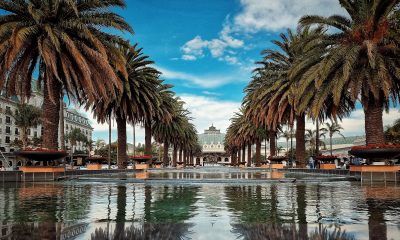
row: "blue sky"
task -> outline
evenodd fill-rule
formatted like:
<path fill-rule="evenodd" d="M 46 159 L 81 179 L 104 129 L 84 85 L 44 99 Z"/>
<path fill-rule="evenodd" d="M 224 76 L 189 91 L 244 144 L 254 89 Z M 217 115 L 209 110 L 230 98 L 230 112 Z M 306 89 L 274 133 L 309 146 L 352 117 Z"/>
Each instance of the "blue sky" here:
<path fill-rule="evenodd" d="M 238 109 L 243 96 L 243 89 L 249 81 L 254 64 L 260 57 L 260 53 L 263 49 L 272 47 L 271 40 L 277 39 L 279 34 L 289 28 L 295 28 L 299 18 L 306 14 L 330 15 L 344 13 L 336 0 L 220 0 L 127 0 L 127 8 L 115 10 L 129 22 L 135 31 L 135 35 L 125 34 L 126 38 L 144 48 L 145 54 L 150 56 L 156 63 L 156 67 L 163 73 L 162 78 L 175 86 L 174 90 L 187 103 L 187 107 L 192 113 L 196 127 L 200 133 L 212 123 L 217 127 L 224 131 L 229 124 L 229 120 Z M 349 119 L 345 119 L 343 123 L 346 135 L 358 135 L 363 134 L 363 115 L 362 110 L 357 110 Z M 107 126 L 98 124 L 92 120 L 95 130 L 93 139 L 107 139 Z M 392 111 L 391 115 L 384 115 L 386 125 L 400 116 L 398 111 Z M 138 141 L 143 141 L 143 130 L 137 126 Z M 113 139 L 117 138 L 114 124 Z M 128 127 L 128 137 L 133 132 Z M 308 123 L 308 127 L 312 127 L 312 123 Z"/>

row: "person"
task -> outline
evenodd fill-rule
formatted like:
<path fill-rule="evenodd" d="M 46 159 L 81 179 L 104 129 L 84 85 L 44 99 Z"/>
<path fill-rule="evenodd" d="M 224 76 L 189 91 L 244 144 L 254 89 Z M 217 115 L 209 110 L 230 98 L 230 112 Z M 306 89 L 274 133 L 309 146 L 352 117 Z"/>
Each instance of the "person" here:
<path fill-rule="evenodd" d="M 309 164 L 311 169 L 314 169 L 315 165 L 314 167 L 314 160 L 313 156 L 310 156 L 309 160 Z"/>
<path fill-rule="evenodd" d="M 5 171 L 6 170 L 4 166 L 1 166 L 0 171 Z"/>

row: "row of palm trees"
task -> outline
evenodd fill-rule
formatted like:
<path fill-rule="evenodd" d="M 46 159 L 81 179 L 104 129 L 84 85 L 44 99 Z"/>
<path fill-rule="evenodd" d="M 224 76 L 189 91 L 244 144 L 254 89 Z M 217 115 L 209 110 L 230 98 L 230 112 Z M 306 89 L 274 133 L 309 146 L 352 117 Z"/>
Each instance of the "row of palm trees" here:
<path fill-rule="evenodd" d="M 71 1 L 53 0 L 19 0 L 17 1 L 0 1 L 0 8 L 7 13 L 0 16 L 0 90 L 10 95 L 18 95 L 24 100 L 30 98 L 33 73 L 38 72 L 38 83 L 43 91 L 44 99 L 42 110 L 43 138 L 43 146 L 50 149 L 58 149 L 58 133 L 60 114 L 60 100 L 66 95 L 87 109 L 92 111 L 97 120 L 104 123 L 116 119 L 118 131 L 118 166 L 123 169 L 127 160 L 126 145 L 126 123 L 141 123 L 145 126 L 146 140 L 146 154 L 151 155 L 151 142 L 152 136 L 166 145 L 171 145 L 189 155 L 197 149 L 197 134 L 183 105 L 172 90 L 172 86 L 165 84 L 160 79 L 160 73 L 152 66 L 153 62 L 142 51 L 136 44 L 132 45 L 125 39 L 113 32 L 117 31 L 133 34 L 133 28 L 120 16 L 112 10 L 125 7 L 125 0 L 110 0 L 106 1 L 88 0 L 84 1 L 76 0 Z M 153 129 L 159 129 L 158 132 L 153 133 Z"/>
<path fill-rule="evenodd" d="M 355 108 L 356 103 L 361 102 L 365 115 L 366 144 L 385 144 L 382 118 L 383 110 L 389 110 L 389 105 L 399 103 L 400 83 L 400 69 L 399 46 L 400 35 L 399 0 L 339 0 L 340 4 L 347 12 L 348 16 L 334 15 L 329 17 L 313 16 L 305 16 L 300 19 L 297 31 L 288 30 L 286 34 L 281 34 L 279 40 L 272 41 L 275 46 L 262 52 L 262 60 L 257 62 L 258 66 L 254 71 L 253 79 L 246 88 L 241 113 L 244 117 L 244 124 L 252 124 L 270 133 L 268 138 L 272 147 L 275 132 L 283 125 L 288 125 L 290 129 L 296 128 L 296 159 L 302 167 L 305 163 L 305 121 L 306 117 L 310 118 L 317 124 L 315 136 L 319 136 L 319 124 L 326 119 L 331 119 L 335 122 L 349 115 Z M 229 149 L 240 146 L 237 141 L 227 138 Z M 316 141 L 316 152 L 318 153 L 319 141 Z M 271 155 L 275 154 L 275 149 L 271 149 Z M 244 139 L 239 135 L 232 138 Z"/>

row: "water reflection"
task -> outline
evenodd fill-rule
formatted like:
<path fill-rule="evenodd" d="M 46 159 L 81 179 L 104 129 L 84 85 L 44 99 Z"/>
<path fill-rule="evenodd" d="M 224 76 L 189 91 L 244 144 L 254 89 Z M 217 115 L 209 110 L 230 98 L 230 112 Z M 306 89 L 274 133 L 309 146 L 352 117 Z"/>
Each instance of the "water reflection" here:
<path fill-rule="evenodd" d="M 141 179 L 145 179 L 149 178 L 154 179 L 181 179 L 190 180 L 213 179 L 281 179 L 285 177 L 285 174 L 282 172 L 272 171 L 274 172 L 266 171 L 235 171 L 229 172 L 225 171 L 219 172 L 211 172 L 207 171 L 201 172 L 187 171 L 189 172 L 167 171 L 158 170 L 154 171 L 139 173 L 135 173 L 135 178 Z"/>
<path fill-rule="evenodd" d="M 237 237 L 238 238 L 246 240 L 259 240 L 263 239 L 267 240 L 271 239 L 282 239 L 305 240 L 307 239 L 312 240 L 332 240 L 336 239 L 345 240 L 350 240 L 355 239 L 354 235 L 347 233 L 339 228 L 333 228 L 321 225 L 320 227 L 309 233 L 301 233 L 301 224 L 298 225 L 294 224 L 278 224 L 274 223 L 272 224 L 261 224 L 249 225 L 237 224 L 233 226 L 234 230 L 233 230 Z"/>
<path fill-rule="evenodd" d="M 65 183 L 9 185 L 0 186 L 0 239 L 68 239 L 76 236 L 81 239 L 156 239 L 163 235 L 163 239 L 207 239 L 215 235 L 214 239 L 234 238 L 243 239 L 263 239 L 267 236 L 282 238 L 288 236 L 292 239 L 396 239 L 400 234 L 400 208 L 399 187 L 395 185 L 381 185 L 363 186 L 358 183 L 344 182 L 309 183 L 267 183 L 259 185 L 234 184 L 197 184 L 193 185 L 165 184 L 122 184 L 67 182 Z"/>
<path fill-rule="evenodd" d="M 344 230 L 335 227 L 322 225 L 320 228 L 315 227 L 312 231 L 305 235 L 302 235 L 299 230 L 300 226 L 296 224 L 275 224 L 236 224 L 232 225 L 232 231 L 236 239 L 250 240 L 273 239 L 297 239 L 301 240 L 306 239 L 314 240 L 329 239 L 338 239 L 345 240 L 356 239 L 353 234 L 348 233 Z M 182 223 L 178 224 L 152 224 L 146 223 L 144 224 L 132 224 L 125 228 L 120 229 L 116 226 L 104 227 L 98 227 L 85 234 L 92 240 L 122 240 L 127 239 L 131 240 L 150 239 L 192 239 L 190 229 L 191 225 Z M 83 233 L 88 230 L 87 224 L 79 224 L 67 226 L 59 223 L 25 223 L 23 224 L 15 224 L 11 226 L 11 233 L 7 236 L 3 236 L 3 239 L 11 239 L 15 240 L 30 239 L 37 240 L 41 239 L 46 240 L 54 240 L 83 239 Z"/>

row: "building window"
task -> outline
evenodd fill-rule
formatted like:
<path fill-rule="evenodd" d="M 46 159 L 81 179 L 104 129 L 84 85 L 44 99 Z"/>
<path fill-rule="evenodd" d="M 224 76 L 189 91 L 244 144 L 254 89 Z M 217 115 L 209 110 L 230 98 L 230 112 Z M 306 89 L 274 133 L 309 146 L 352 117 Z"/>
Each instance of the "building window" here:
<path fill-rule="evenodd" d="M 34 136 L 36 139 L 38 135 L 36 131 L 34 132 Z"/>
<path fill-rule="evenodd" d="M 6 122 L 7 124 L 11 124 L 11 118 L 8 116 L 6 116 Z"/>
<path fill-rule="evenodd" d="M 0 125 L 2 122 L 2 118 L 0 118 Z"/>
<path fill-rule="evenodd" d="M 225 162 L 229 162 L 229 159 L 227 158 L 224 159 Z"/>
<path fill-rule="evenodd" d="M 15 128 L 15 135 L 18 135 L 19 133 L 19 129 L 17 128 Z"/>
<path fill-rule="evenodd" d="M 11 137 L 7 136 L 5 138 L 5 143 L 8 144 L 10 143 L 10 138 Z"/>
<path fill-rule="evenodd" d="M 31 129 L 29 129 L 28 128 L 27 133 L 28 136 L 31 135 Z"/>
<path fill-rule="evenodd" d="M 10 127 L 8 126 L 6 126 L 6 134 L 10 134 L 11 132 Z"/>

